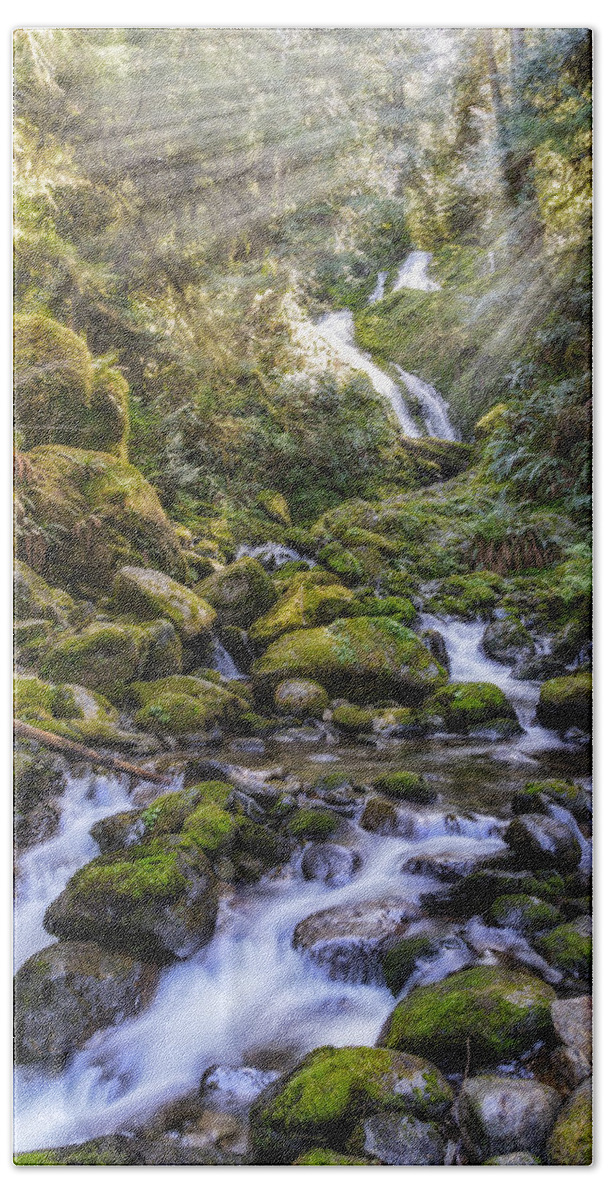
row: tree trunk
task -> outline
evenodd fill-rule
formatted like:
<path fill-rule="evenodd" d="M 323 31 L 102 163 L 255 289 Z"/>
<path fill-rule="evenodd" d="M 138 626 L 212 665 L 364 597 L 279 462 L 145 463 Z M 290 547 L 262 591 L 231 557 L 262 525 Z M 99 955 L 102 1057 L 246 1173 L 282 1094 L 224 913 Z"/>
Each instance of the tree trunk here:
<path fill-rule="evenodd" d="M 37 741 L 52 750 L 70 757 L 80 758 L 97 765 L 153 782 L 164 784 L 172 784 L 172 779 L 142 766 L 123 760 L 108 752 L 99 752 L 87 746 L 72 741 L 55 734 L 43 731 L 15 718 L 13 725 L 15 735 Z"/>

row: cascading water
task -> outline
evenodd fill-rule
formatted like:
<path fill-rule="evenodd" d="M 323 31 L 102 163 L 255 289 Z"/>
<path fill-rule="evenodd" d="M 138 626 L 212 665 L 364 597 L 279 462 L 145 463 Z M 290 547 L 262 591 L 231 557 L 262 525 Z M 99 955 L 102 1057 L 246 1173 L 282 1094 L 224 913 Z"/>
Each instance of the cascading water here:
<path fill-rule="evenodd" d="M 239 669 L 230 654 L 217 637 L 214 637 L 212 643 L 212 665 L 213 669 L 218 670 L 223 679 L 237 680 L 241 680 L 247 678 Z"/>
<path fill-rule="evenodd" d="M 428 277 L 428 269 L 432 256 L 430 252 L 417 250 L 411 252 L 400 267 L 392 290 L 396 291 L 406 288 L 428 291 L 435 291 L 440 290 L 440 285 Z"/>
<path fill-rule="evenodd" d="M 431 385 L 426 383 L 417 376 L 407 372 L 397 365 L 393 364 L 396 371 L 409 392 L 420 402 L 428 432 L 433 437 L 449 441 L 458 441 L 458 434 L 447 414 L 447 405 L 444 399 Z"/>
<path fill-rule="evenodd" d="M 370 356 L 358 349 L 354 342 L 354 322 L 352 314 L 348 309 L 326 314 L 319 322 L 317 327 L 325 339 L 337 352 L 341 360 L 356 370 L 364 372 L 370 380 L 375 390 L 389 401 L 401 430 L 404 435 L 411 438 L 419 438 L 420 431 L 410 414 L 403 396 L 395 382 L 375 365 Z"/>
<path fill-rule="evenodd" d="M 388 275 L 388 271 L 379 271 L 376 284 L 368 299 L 368 303 L 371 304 L 379 301 L 383 299 L 386 281 Z"/>

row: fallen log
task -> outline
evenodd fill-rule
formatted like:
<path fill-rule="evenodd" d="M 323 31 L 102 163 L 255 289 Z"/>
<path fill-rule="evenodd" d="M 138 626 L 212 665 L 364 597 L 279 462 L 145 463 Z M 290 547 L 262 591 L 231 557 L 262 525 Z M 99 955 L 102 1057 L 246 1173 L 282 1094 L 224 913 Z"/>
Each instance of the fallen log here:
<path fill-rule="evenodd" d="M 173 782 L 171 778 L 159 774 L 145 767 L 124 760 L 107 751 L 99 751 L 52 733 L 41 730 L 18 719 L 13 720 L 14 735 L 37 741 L 52 750 L 70 757 L 80 758 L 102 767 L 161 784 L 169 784 Z"/>

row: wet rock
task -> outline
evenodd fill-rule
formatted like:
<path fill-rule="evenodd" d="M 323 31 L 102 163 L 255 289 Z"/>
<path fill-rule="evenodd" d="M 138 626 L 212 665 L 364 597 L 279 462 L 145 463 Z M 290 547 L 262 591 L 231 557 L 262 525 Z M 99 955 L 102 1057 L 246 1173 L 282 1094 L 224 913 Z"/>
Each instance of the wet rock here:
<path fill-rule="evenodd" d="M 533 814 L 524 814 L 511 822 L 504 835 L 505 840 L 516 858 L 519 866 L 540 869 L 558 866 L 561 871 L 572 871 L 578 866 L 581 856 L 581 847 L 572 830 L 569 826 L 553 817 Z"/>
<path fill-rule="evenodd" d="M 584 981 L 590 979 L 592 946 L 590 923 L 588 918 L 583 917 L 574 922 L 557 926 L 548 933 L 538 936 L 535 940 L 535 946 L 549 963 L 579 980 Z"/>
<path fill-rule="evenodd" d="M 328 695 L 324 688 L 310 680 L 300 679 L 286 679 L 275 689 L 274 700 L 275 706 L 279 712 L 302 717 L 321 718 L 328 704 Z"/>
<path fill-rule="evenodd" d="M 565 780 L 553 779 L 549 779 L 527 783 L 522 791 L 515 796 L 512 803 L 513 810 L 515 814 L 539 812 L 545 815 L 550 815 L 550 805 L 557 804 L 569 810 L 579 818 L 583 818 L 589 814 L 591 807 L 591 794 L 578 785 Z"/>
<path fill-rule="evenodd" d="M 339 818 L 330 812 L 317 808 L 315 809 L 303 809 L 292 817 L 289 823 L 289 828 L 292 834 L 299 839 L 306 840 L 323 840 L 335 832 L 339 824 Z"/>
<path fill-rule="evenodd" d="M 373 797 L 368 800 L 360 821 L 361 827 L 369 832 L 391 834 L 397 830 L 397 812 L 395 806 L 391 803 L 378 797 Z"/>
<path fill-rule="evenodd" d="M 563 732 L 571 727 L 575 727 L 584 732 L 588 732 L 591 724 L 592 681 L 589 672 L 551 678 L 542 684 L 537 712 L 537 719 L 543 726 Z"/>
<path fill-rule="evenodd" d="M 493 722 L 504 720 L 511 722 L 516 731 L 519 727 L 514 708 L 501 689 L 492 683 L 472 682 L 450 684 L 440 688 L 424 707 L 429 714 L 443 717 L 448 732 L 469 733 L 481 728 L 486 728 Z"/>
<path fill-rule="evenodd" d="M 480 855 L 472 853 L 470 849 L 459 851 L 456 846 L 454 849 L 421 851 L 412 855 L 405 860 L 402 870 L 409 873 L 416 874 L 450 883 L 469 876 L 480 867 Z M 483 843 L 479 849 L 483 852 Z"/>
<path fill-rule="evenodd" d="M 552 905 L 536 897 L 523 894 L 513 894 L 498 897 L 490 909 L 490 916 L 493 923 L 505 928 L 512 928 L 526 934 L 535 933 L 559 924 L 560 918 L 559 910 Z"/>
<path fill-rule="evenodd" d="M 53 835 L 59 824 L 61 813 L 60 798 L 66 786 L 65 761 L 59 756 L 45 752 L 41 747 L 20 739 L 16 745 L 13 759 L 15 840 L 16 848 L 21 851 Z"/>
<path fill-rule="evenodd" d="M 146 824 L 142 813 L 135 811 L 128 811 L 121 813 L 114 814 L 95 823 L 91 828 L 90 833 L 98 845 L 102 854 L 124 850 L 139 843 L 146 833 Z"/>
<path fill-rule="evenodd" d="M 422 631 L 421 638 L 433 656 L 449 674 L 450 669 L 450 661 L 443 635 L 438 630 L 432 629 Z"/>
<path fill-rule="evenodd" d="M 431 1057 L 441 1066 L 463 1069 L 468 1058 L 474 1067 L 509 1061 L 542 1040 L 555 1037 L 549 1008 L 555 997 L 553 989 L 534 975 L 523 971 L 511 971 L 501 967 L 473 967 L 450 976 L 439 983 L 417 988 L 398 1004 L 381 1033 L 379 1041 L 390 1048 Z"/>
<path fill-rule="evenodd" d="M 329 843 L 317 845 L 309 845 L 304 852 L 301 863 L 302 875 L 309 880 L 319 880 L 330 886 L 344 886 L 360 868 L 362 864 L 361 856 L 353 849 Z"/>
<path fill-rule="evenodd" d="M 480 1162 L 494 1155 L 525 1151 L 537 1156 L 542 1153 L 561 1104 L 561 1098 L 556 1090 L 533 1079 L 524 1079 L 511 1076 L 481 1075 L 469 1079 L 464 1083 L 457 1102 L 458 1119 L 468 1153 L 475 1161 Z"/>
<path fill-rule="evenodd" d="M 251 1111 L 252 1144 L 256 1163 L 290 1163 L 313 1146 L 343 1151 L 355 1129 L 366 1118 L 382 1113 L 408 1114 L 423 1121 L 435 1120 L 446 1112 L 452 1101 L 451 1088 L 439 1071 L 430 1063 L 415 1057 L 369 1047 L 323 1048 L 311 1052 L 288 1076 L 278 1081 L 259 1097 Z"/>
<path fill-rule="evenodd" d="M 555 1032 L 561 1044 L 551 1053 L 549 1061 L 549 1073 L 559 1087 L 570 1092 L 591 1074 L 592 1043 L 592 1012 L 590 996 L 582 996 L 574 998 L 556 1000 L 551 1009 Z"/>
<path fill-rule="evenodd" d="M 547 1156 L 549 1164 L 558 1165 L 590 1165 L 592 1160 L 592 1096 L 591 1081 L 587 1079 L 576 1090 L 560 1112 L 547 1145 Z"/>
<path fill-rule="evenodd" d="M 105 951 L 93 942 L 72 942 L 48 947 L 30 957 L 18 971 L 15 981 L 15 1035 L 16 1061 L 22 1063 L 41 1063 L 60 1067 L 68 1056 L 83 1045 L 95 1031 L 135 1016 L 150 997 L 157 979 L 155 970 L 125 955 Z"/>
<path fill-rule="evenodd" d="M 443 974 L 447 975 L 472 964 L 473 956 L 463 939 L 456 935 L 437 936 L 421 932 L 401 939 L 385 951 L 382 958 L 382 966 L 385 982 L 394 995 L 398 995 L 412 974 L 426 963 L 442 958 L 445 966 Z"/>
<path fill-rule="evenodd" d="M 436 799 L 436 793 L 432 786 L 419 774 L 407 771 L 397 771 L 380 776 L 375 781 L 375 786 L 385 794 L 396 800 L 423 803 L 429 803 Z"/>
<path fill-rule="evenodd" d="M 509 894 L 537 895 L 541 898 L 549 901 L 562 896 L 564 892 L 564 882 L 562 877 L 555 872 L 540 873 L 544 876 L 540 878 L 527 871 L 510 871 L 492 868 L 482 868 L 471 875 L 459 881 L 444 895 L 428 898 L 424 905 L 430 909 L 439 911 L 448 910 L 451 914 L 468 916 L 473 913 L 485 915 L 490 911 L 492 905 L 499 896 Z"/>
<path fill-rule="evenodd" d="M 403 931 L 416 913 L 415 906 L 401 898 L 396 897 L 379 901 L 364 901 L 358 904 L 338 906 L 312 914 L 297 925 L 293 937 L 293 945 L 326 969 L 331 978 L 365 982 L 379 977 L 382 951 L 387 939 Z"/>
<path fill-rule="evenodd" d="M 15 1165 L 76 1165 L 80 1166 L 101 1165 L 125 1166 L 130 1165 L 143 1165 L 145 1161 L 138 1141 L 135 1137 L 117 1134 L 95 1139 L 79 1144 L 18 1154 L 14 1158 Z"/>
<path fill-rule="evenodd" d="M 259 755 L 264 755 L 266 751 L 265 743 L 262 739 L 253 737 L 233 738 L 230 743 L 230 752 L 236 754 Z"/>
<path fill-rule="evenodd" d="M 511 616 L 508 616 L 491 621 L 485 628 L 482 641 L 483 649 L 489 657 L 507 665 L 516 664 L 529 655 L 534 651 L 534 641 L 519 619 Z"/>
<path fill-rule="evenodd" d="M 389 1114 L 376 1114 L 368 1118 L 363 1125 L 364 1137 L 364 1153 L 372 1156 L 387 1165 L 443 1165 L 446 1151 L 446 1144 L 435 1124 L 421 1121 L 413 1116 L 393 1113 Z"/>
<path fill-rule="evenodd" d="M 498 1155 L 486 1160 L 482 1165 L 494 1165 L 503 1166 L 518 1165 L 523 1166 L 542 1165 L 540 1160 L 528 1152 L 522 1151 L 517 1151 L 512 1153 L 502 1155 Z"/>

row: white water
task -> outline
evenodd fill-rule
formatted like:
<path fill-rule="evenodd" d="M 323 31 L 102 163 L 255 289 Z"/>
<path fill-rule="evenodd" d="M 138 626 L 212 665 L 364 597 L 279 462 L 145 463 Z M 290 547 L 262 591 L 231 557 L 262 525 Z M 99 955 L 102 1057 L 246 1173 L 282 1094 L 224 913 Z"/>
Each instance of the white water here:
<path fill-rule="evenodd" d="M 239 669 L 230 654 L 217 637 L 214 637 L 212 644 L 212 665 L 213 669 L 217 670 L 224 679 L 237 680 L 245 679 L 246 677 Z"/>
<path fill-rule="evenodd" d="M 410 414 L 401 391 L 393 380 L 376 366 L 370 356 L 356 347 L 354 340 L 354 319 L 349 309 L 326 314 L 318 323 L 317 327 L 324 338 L 334 349 L 342 360 L 354 369 L 365 373 L 378 393 L 388 399 L 403 435 L 412 438 L 420 438 L 420 431 Z"/>
<path fill-rule="evenodd" d="M 415 375 L 405 371 L 395 363 L 395 369 L 410 393 L 418 399 L 421 405 L 426 426 L 430 436 L 453 442 L 460 439 L 447 414 L 447 406 L 446 402 L 433 386 L 425 382 Z"/>
<path fill-rule="evenodd" d="M 235 562 L 244 556 L 259 559 L 263 566 L 270 570 L 277 569 L 289 562 L 296 561 L 304 561 L 310 566 L 316 566 L 314 560 L 305 557 L 291 548 L 275 542 L 269 542 L 259 545 L 242 544 L 236 549 Z"/>
<path fill-rule="evenodd" d="M 383 298 L 388 271 L 379 271 L 376 284 L 368 299 L 368 303 L 371 304 L 379 301 Z"/>
<path fill-rule="evenodd" d="M 130 789 L 124 777 L 87 775 L 69 779 L 61 800 L 62 814 L 57 832 L 54 836 L 25 852 L 20 859 L 15 900 L 14 939 L 15 970 L 33 953 L 56 940 L 45 932 L 42 923 L 45 911 L 53 899 L 58 896 L 71 876 L 98 853 L 99 849 L 89 832 L 92 826 L 99 820 L 132 807 L 134 792 Z"/>
<path fill-rule="evenodd" d="M 405 288 L 428 291 L 435 291 L 440 290 L 440 285 L 428 277 L 428 269 L 432 256 L 430 252 L 417 250 L 410 252 L 403 264 L 399 267 L 397 277 L 392 290 L 397 291 Z"/>

